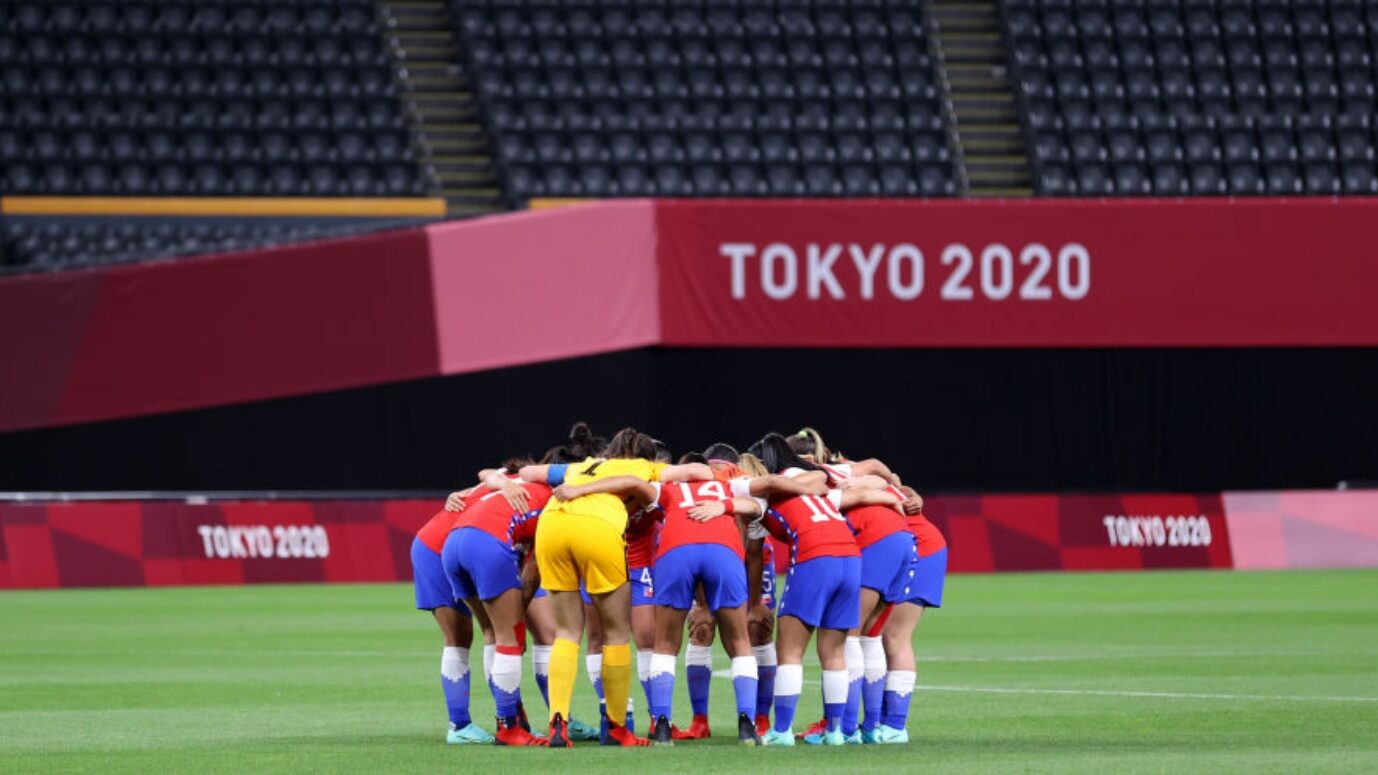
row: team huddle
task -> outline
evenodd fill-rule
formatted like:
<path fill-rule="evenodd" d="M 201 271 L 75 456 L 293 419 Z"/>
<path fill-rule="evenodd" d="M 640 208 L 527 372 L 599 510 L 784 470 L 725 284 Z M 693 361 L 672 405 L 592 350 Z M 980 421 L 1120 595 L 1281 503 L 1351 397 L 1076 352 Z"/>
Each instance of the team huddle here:
<path fill-rule="evenodd" d="M 879 459 L 852 461 L 829 449 L 811 428 L 788 437 L 769 433 L 743 453 L 722 442 L 673 463 L 667 446 L 629 427 L 605 441 L 579 422 L 565 443 L 547 451 L 539 463 L 519 458 L 480 472 L 477 486 L 451 494 L 444 509 L 420 529 L 412 546 L 417 609 L 431 610 L 446 639 L 440 671 L 451 722 L 447 742 L 562 747 L 584 739 L 616 746 L 666 745 L 709 736 L 708 705 L 715 634 L 730 657 L 739 743 L 752 745 L 908 743 L 907 718 L 915 681 L 913 635 L 924 608 L 941 606 L 947 555 L 944 537 L 923 515 L 923 500 Z M 475 620 L 483 633 L 483 670 L 498 711 L 495 734 L 478 727 L 469 715 L 469 653 Z M 812 639 L 821 663 L 824 717 L 797 737 L 792 727 L 803 684 L 803 656 Z M 549 709 L 548 735 L 533 734 L 520 693 L 528 635 L 534 677 Z M 597 727 L 575 719 L 571 707 L 582 639 L 587 639 L 586 671 L 600 700 Z M 673 723 L 675 674 L 687 624 L 686 675 L 693 719 L 683 730 Z M 633 641 L 637 671 L 649 711 L 649 738 L 637 737 L 632 690 Z"/>

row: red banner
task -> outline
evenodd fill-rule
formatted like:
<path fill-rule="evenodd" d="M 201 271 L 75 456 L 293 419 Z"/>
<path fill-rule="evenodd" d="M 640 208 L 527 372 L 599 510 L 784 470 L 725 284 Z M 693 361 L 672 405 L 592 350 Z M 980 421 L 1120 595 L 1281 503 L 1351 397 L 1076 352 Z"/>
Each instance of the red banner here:
<path fill-rule="evenodd" d="M 0 503 L 0 587 L 61 587 L 232 584 L 283 582 L 342 582 L 393 581 L 411 579 L 410 546 L 416 530 L 437 511 L 439 500 L 317 500 L 309 501 L 229 501 L 205 503 L 178 501 L 102 501 L 63 503 Z"/>
<path fill-rule="evenodd" d="M 657 220 L 664 344 L 688 346 L 1003 346 L 1238 346 L 1378 344 L 1377 264 L 1370 247 L 1378 238 L 1378 202 L 1366 199 L 1254 200 L 1077 200 L 1031 199 L 999 201 L 678 201 L 658 203 Z"/>

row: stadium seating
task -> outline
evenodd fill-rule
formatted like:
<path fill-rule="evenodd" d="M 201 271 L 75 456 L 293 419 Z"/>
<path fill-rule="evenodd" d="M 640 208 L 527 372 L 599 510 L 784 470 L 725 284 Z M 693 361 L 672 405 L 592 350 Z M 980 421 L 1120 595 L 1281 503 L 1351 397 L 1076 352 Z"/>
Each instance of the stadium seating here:
<path fill-rule="evenodd" d="M 336 237 L 412 224 L 415 219 L 211 219 L 175 218 L 12 218 L 0 224 L 0 274 L 71 269 L 131 261 L 263 248 L 278 244 Z"/>
<path fill-rule="evenodd" d="M 487 118 L 509 194 L 516 198 L 638 196 L 938 196 L 955 194 L 954 171 L 919 0 L 858 1 L 720 0 L 631 3 L 620 0 L 509 2 L 503 0 L 454 0 L 452 6 L 473 82 Z"/>
<path fill-rule="evenodd" d="M 1009 52 L 1024 111 L 1037 192 L 1054 195 L 1221 195 L 1378 194 L 1374 163 L 1374 46 L 1378 41 L 1378 8 L 1358 0 L 1078 0 L 1002 0 Z"/>
<path fill-rule="evenodd" d="M 163 0 L 159 2 L 92 0 L 3 0 L 0 11 L 0 192 L 8 194 L 166 196 L 389 196 L 425 194 L 428 185 L 414 153 L 371 0 Z"/>

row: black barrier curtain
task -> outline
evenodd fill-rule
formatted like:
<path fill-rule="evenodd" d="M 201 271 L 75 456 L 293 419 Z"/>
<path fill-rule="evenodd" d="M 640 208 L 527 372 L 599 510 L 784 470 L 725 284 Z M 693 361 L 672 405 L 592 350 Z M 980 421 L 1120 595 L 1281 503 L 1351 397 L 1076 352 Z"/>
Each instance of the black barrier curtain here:
<path fill-rule="evenodd" d="M 647 349 L 497 371 L 136 419 L 0 435 L 0 490 L 174 489 L 441 489 L 468 483 L 476 470 L 517 452 L 538 452 L 560 441 L 572 420 L 586 419 L 605 435 L 628 423 L 662 438 L 678 453 L 722 440 L 744 447 L 769 429 L 789 433 L 808 423 L 822 430 L 828 443 L 854 457 L 881 456 L 909 480 L 932 491 L 1131 490 L 1332 487 L 1340 480 L 1378 480 L 1378 349 L 1146 350 L 729 350 Z"/>

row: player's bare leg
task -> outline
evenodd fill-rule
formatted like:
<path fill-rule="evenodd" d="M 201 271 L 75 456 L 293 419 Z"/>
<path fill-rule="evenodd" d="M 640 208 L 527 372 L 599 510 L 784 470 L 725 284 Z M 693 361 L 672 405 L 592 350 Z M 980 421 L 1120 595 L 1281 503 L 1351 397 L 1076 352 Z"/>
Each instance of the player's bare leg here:
<path fill-rule="evenodd" d="M 714 613 L 721 630 L 723 646 L 731 659 L 731 669 L 738 720 L 738 740 L 740 744 L 759 745 L 760 739 L 753 720 L 758 682 L 757 666 L 748 630 L 747 608 L 745 604 L 734 608 L 723 608 Z"/>
<path fill-rule="evenodd" d="M 447 704 L 451 705 L 452 727 L 447 734 L 447 743 L 454 744 L 491 743 L 494 737 L 470 721 L 460 724 L 468 715 L 471 676 L 469 656 L 473 640 L 473 619 L 453 607 L 443 606 L 431 610 L 432 614 L 442 634 L 445 645 L 441 663 L 442 685 L 445 691 Z M 460 714 L 460 721 L 454 721 L 456 713 Z"/>
<path fill-rule="evenodd" d="M 629 697 L 632 671 L 630 647 L 630 603 L 631 595 L 630 584 L 625 581 L 612 591 L 599 594 L 591 594 L 603 628 L 603 677 L 606 706 L 611 713 L 626 706 Z M 608 716 L 608 736 L 602 741 L 606 745 L 631 746 L 647 746 L 650 741 L 635 736 L 626 726 Z"/>
<path fill-rule="evenodd" d="M 550 699 L 550 734 L 548 744 L 551 748 L 571 747 L 568 729 L 568 721 L 578 662 L 578 644 L 584 629 L 584 608 L 578 590 L 570 591 L 550 591 L 548 595 L 555 624 L 555 639 L 552 649 L 549 685 Z"/>
<path fill-rule="evenodd" d="M 908 743 L 907 716 L 916 678 L 915 659 L 913 648 L 913 636 L 924 610 L 922 606 L 912 603 L 895 604 L 881 635 L 888 666 L 888 672 L 885 679 L 882 720 L 875 733 L 876 743 Z"/>
<path fill-rule="evenodd" d="M 702 602 L 703 595 L 700 589 L 686 619 L 689 633 L 689 646 L 686 658 L 686 675 L 693 714 L 689 727 L 684 730 L 674 729 L 674 739 L 698 739 L 711 737 L 707 712 L 712 676 L 712 644 L 716 635 L 715 619 Z"/>
<path fill-rule="evenodd" d="M 653 721 L 650 733 L 651 741 L 657 745 L 671 745 L 674 738 L 671 722 L 676 663 L 681 646 L 687 612 L 667 606 L 654 606 L 655 641 L 651 667 L 651 688 L 650 709 Z"/>
<path fill-rule="evenodd" d="M 475 610 L 482 610 L 491 623 L 496 641 L 496 652 L 491 670 L 490 685 L 497 706 L 498 726 L 496 737 L 498 744 L 513 746 L 545 745 L 546 739 L 533 735 L 519 723 L 522 713 L 520 691 L 522 672 L 522 656 L 524 643 L 518 641 L 518 632 L 524 619 L 524 608 L 521 588 L 513 588 L 476 606 Z"/>

